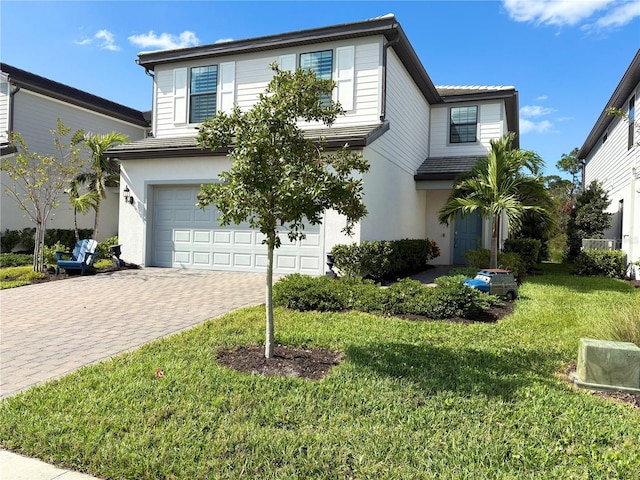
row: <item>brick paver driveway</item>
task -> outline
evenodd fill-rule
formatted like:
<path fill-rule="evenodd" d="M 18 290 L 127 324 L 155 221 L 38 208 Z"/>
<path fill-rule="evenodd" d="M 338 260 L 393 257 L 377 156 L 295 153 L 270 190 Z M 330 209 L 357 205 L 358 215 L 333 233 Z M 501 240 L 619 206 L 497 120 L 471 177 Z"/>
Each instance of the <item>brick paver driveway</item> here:
<path fill-rule="evenodd" d="M 12 395 L 37 383 L 64 375 L 86 365 L 138 347 L 147 342 L 188 328 L 206 320 L 243 306 L 264 304 L 265 274 L 148 268 L 140 270 L 126 270 L 44 283 L 0 291 L 0 398 Z"/>

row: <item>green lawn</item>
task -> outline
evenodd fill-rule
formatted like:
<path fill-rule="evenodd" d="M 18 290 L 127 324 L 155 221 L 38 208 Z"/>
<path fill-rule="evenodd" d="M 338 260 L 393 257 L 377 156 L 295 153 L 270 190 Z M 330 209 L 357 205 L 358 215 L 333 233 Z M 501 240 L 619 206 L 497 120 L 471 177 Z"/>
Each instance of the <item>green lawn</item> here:
<path fill-rule="evenodd" d="M 289 345 L 329 348 L 345 352 L 347 359 L 321 381 L 243 374 L 218 366 L 215 355 L 221 348 L 261 343 L 264 333 L 264 307 L 246 308 L 101 364 L 90 366 L 58 381 L 35 388 L 0 403 L 0 446 L 108 479 L 319 478 L 333 479 L 500 478 L 640 478 L 640 410 L 572 388 L 560 377 L 566 365 L 576 360 L 579 337 L 597 334 L 600 323 L 623 305 L 640 308 L 640 292 L 619 280 L 571 277 L 561 266 L 546 265 L 543 274 L 526 278 L 513 314 L 497 324 L 458 324 L 443 322 L 416 322 L 354 313 L 334 314 L 300 313 L 276 310 L 276 342 Z M 166 375 L 156 377 L 158 368 Z"/>

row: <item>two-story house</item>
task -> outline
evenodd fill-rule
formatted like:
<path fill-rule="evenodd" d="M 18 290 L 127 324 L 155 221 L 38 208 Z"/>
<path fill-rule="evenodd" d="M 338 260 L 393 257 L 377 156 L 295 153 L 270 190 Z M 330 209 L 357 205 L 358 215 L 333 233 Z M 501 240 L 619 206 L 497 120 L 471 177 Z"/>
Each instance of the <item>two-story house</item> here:
<path fill-rule="evenodd" d="M 578 158 L 584 161 L 584 184 L 588 185 L 595 180 L 601 182 L 611 201 L 608 211 L 613 214 L 611 229 L 604 234 L 606 238 L 618 240 L 621 249 L 625 251 L 629 262 L 638 262 L 640 258 L 640 126 L 635 114 L 640 92 L 640 49 L 639 49 L 578 153 Z M 625 116 L 616 116 L 609 113 L 610 108 L 619 109 Z M 635 266 L 636 277 L 640 276 L 640 268 Z"/>
<path fill-rule="evenodd" d="M 112 149 L 110 153 L 121 161 L 121 189 L 127 188 L 135 200 L 132 206 L 120 208 L 120 235 L 125 259 L 142 265 L 248 271 L 262 271 L 266 265 L 266 251 L 260 234 L 244 225 L 219 227 L 214 207 L 201 210 L 195 207 L 199 185 L 216 181 L 220 173 L 231 168 L 227 154 L 199 149 L 195 139 L 199 123 L 219 110 L 229 111 L 235 104 L 244 110 L 250 109 L 273 76 L 269 64 L 277 61 L 282 69 L 310 68 L 318 75 L 336 81 L 334 96 L 347 112 L 329 129 L 313 124 L 301 125 L 310 138 L 326 137 L 330 148 L 347 144 L 361 152 L 370 164 L 370 171 L 364 175 L 364 198 L 369 214 L 358 223 L 354 237 L 345 237 L 341 232 L 344 223 L 335 212 L 327 211 L 322 225 L 306 228 L 307 239 L 292 245 L 285 240 L 275 253 L 274 268 L 277 273 L 299 272 L 318 275 L 324 273 L 326 255 L 335 244 L 387 239 L 428 238 L 435 240 L 443 253 L 435 261 L 441 264 L 459 263 L 464 250 L 490 244 L 490 226 L 472 215 L 446 228 L 438 223 L 437 214 L 449 193 L 456 175 L 469 169 L 479 157 L 487 155 L 491 141 L 510 131 L 518 133 L 518 95 L 514 87 L 435 87 L 395 16 L 390 15 L 360 22 L 196 47 L 139 54 L 138 62 L 153 79 L 153 137 Z"/>
<path fill-rule="evenodd" d="M 149 129 L 149 123 L 142 112 L 34 74 L 1 62 L 0 67 L 0 140 L 3 156 L 13 154 L 15 150 L 8 145 L 8 132 L 20 132 L 31 151 L 46 155 L 54 154 L 53 138 L 49 131 L 55 128 L 59 117 L 65 125 L 73 130 L 82 129 L 87 132 L 105 134 L 114 131 L 125 134 L 133 141 L 143 139 Z M 101 211 L 99 235 L 100 239 L 117 235 L 119 201 L 118 190 L 113 188 L 101 205 Z M 0 231 L 35 227 L 32 223 L 5 192 L 3 187 L 1 206 Z M 62 195 L 59 207 L 54 210 L 47 223 L 47 228 L 73 228 L 73 211 L 66 198 Z M 95 214 L 91 212 L 86 215 L 78 215 L 78 221 L 80 228 L 93 228 Z M 8 177 L 2 171 L 2 185 L 8 184 Z"/>

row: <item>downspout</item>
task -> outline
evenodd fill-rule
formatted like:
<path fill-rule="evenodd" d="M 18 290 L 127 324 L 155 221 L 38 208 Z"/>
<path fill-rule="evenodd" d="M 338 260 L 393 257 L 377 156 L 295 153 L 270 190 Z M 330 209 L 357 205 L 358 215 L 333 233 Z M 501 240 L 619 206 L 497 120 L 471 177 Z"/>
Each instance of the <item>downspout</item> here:
<path fill-rule="evenodd" d="M 18 85 L 13 85 L 15 88 L 9 92 L 9 109 L 8 128 L 8 132 L 12 133 L 14 130 L 14 109 L 15 111 L 14 104 L 14 97 L 22 88 Z M 12 85 L 10 77 L 7 80 L 9 85 Z"/>
<path fill-rule="evenodd" d="M 395 37 L 383 46 L 382 63 L 382 83 L 381 106 L 381 111 L 380 120 L 385 122 L 386 116 L 386 108 L 387 86 L 387 55 L 388 48 L 397 44 L 400 42 L 399 34 L 396 33 Z"/>

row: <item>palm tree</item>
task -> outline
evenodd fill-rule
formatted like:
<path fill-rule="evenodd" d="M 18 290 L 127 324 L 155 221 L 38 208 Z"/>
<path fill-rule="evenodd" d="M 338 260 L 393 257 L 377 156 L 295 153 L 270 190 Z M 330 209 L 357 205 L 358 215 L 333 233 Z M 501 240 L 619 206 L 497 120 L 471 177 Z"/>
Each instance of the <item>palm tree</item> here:
<path fill-rule="evenodd" d="M 117 132 L 112 132 L 107 134 L 101 135 L 89 133 L 84 136 L 84 143 L 91 151 L 91 165 L 89 171 L 80 173 L 76 178 L 78 183 L 87 187 L 89 192 L 95 194 L 95 204 L 91 206 L 95 212 L 95 216 L 93 238 L 97 239 L 98 232 L 100 204 L 102 200 L 106 198 L 106 188 L 109 186 L 117 186 L 119 183 L 119 165 L 115 160 L 105 155 L 105 153 L 109 148 L 128 141 L 128 136 Z"/>
<path fill-rule="evenodd" d="M 534 152 L 516 149 L 511 149 L 515 134 L 510 133 L 499 139 L 491 141 L 491 149 L 487 157 L 479 159 L 470 173 L 459 178 L 445 204 L 439 212 L 439 221 L 447 226 L 459 212 L 464 216 L 477 210 L 481 217 L 492 221 L 492 234 L 490 268 L 497 268 L 498 236 L 500 219 L 503 215 L 507 218 L 510 232 L 518 230 L 526 212 L 537 215 L 544 222 L 553 221 L 548 206 L 547 195 L 542 179 L 538 176 L 543 163 L 541 158 Z M 530 174 L 523 173 L 523 169 L 529 170 Z"/>
<path fill-rule="evenodd" d="M 76 178 L 70 182 L 69 188 L 65 192 L 69 197 L 69 201 L 74 210 L 74 227 L 76 242 L 80 241 L 77 222 L 77 213 L 86 214 L 90 208 L 95 209 L 98 201 L 98 195 L 94 192 L 87 192 L 83 194 L 79 194 L 79 184 Z"/>

